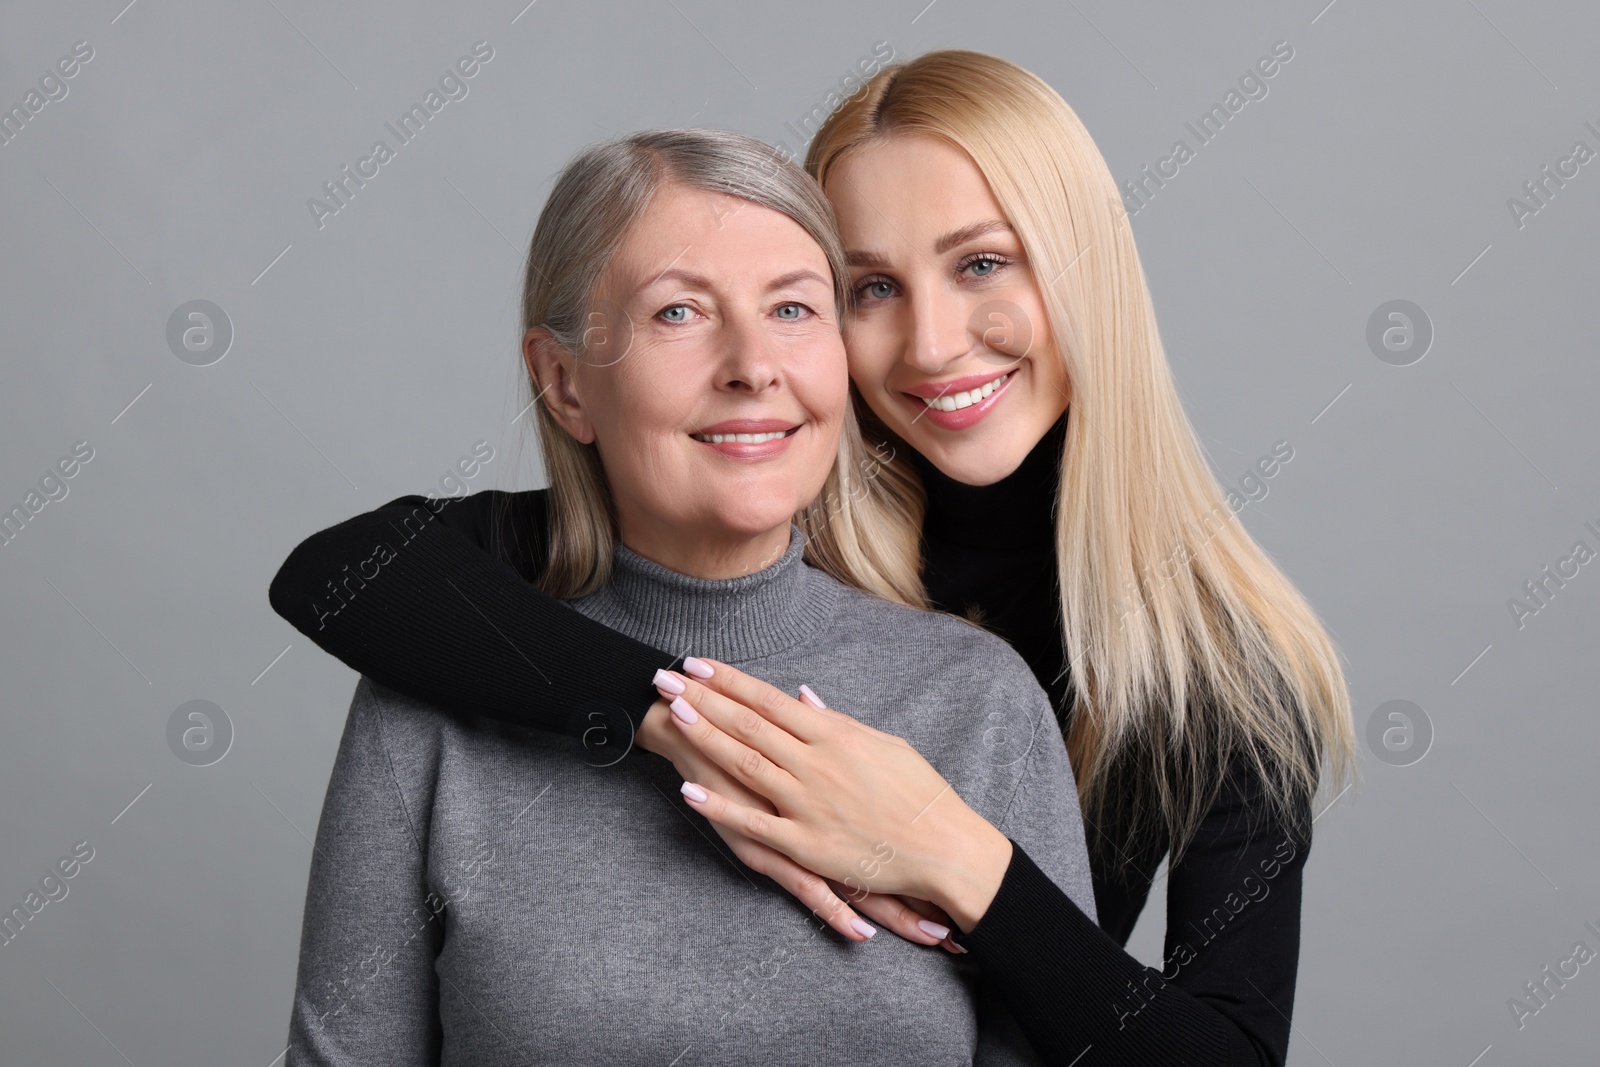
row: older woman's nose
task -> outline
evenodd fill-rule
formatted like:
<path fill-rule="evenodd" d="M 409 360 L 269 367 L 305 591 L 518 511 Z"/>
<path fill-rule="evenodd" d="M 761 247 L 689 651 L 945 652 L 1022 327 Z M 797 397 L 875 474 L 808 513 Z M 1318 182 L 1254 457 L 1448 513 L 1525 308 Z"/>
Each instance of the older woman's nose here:
<path fill-rule="evenodd" d="M 721 387 L 759 393 L 776 385 L 780 378 L 779 364 L 766 333 L 757 327 L 746 323 L 730 323 L 724 331 L 722 359 L 719 369 Z"/>

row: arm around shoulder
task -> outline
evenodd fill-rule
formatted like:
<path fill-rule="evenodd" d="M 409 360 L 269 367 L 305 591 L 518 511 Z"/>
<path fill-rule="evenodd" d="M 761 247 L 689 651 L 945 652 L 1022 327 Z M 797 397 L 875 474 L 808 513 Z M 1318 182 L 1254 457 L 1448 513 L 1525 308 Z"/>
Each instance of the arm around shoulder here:
<path fill-rule="evenodd" d="M 595 622 L 541 591 L 532 581 L 543 565 L 546 517 L 543 492 L 509 493 L 491 490 L 460 498 L 403 497 L 310 536 L 292 551 L 270 584 L 272 608 L 325 651 L 382 684 L 455 715 L 480 715 L 535 729 L 568 734 L 581 709 L 598 705 L 639 723 L 655 697 L 650 681 L 655 669 L 671 665 L 676 658 Z"/>

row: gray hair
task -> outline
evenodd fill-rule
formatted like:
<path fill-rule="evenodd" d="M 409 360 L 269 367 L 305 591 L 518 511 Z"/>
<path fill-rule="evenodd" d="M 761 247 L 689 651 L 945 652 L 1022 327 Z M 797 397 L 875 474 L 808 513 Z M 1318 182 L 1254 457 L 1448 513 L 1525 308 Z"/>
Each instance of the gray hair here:
<path fill-rule="evenodd" d="M 822 248 L 830 264 L 840 322 L 848 305 L 848 272 L 831 205 L 815 182 L 780 150 L 741 133 L 708 129 L 676 129 L 638 132 L 589 148 L 570 162 L 560 174 L 538 221 L 531 242 L 523 294 L 523 331 L 542 325 L 568 352 L 581 353 L 592 299 L 600 277 L 655 194 L 669 182 L 733 196 L 779 212 L 799 224 Z"/>

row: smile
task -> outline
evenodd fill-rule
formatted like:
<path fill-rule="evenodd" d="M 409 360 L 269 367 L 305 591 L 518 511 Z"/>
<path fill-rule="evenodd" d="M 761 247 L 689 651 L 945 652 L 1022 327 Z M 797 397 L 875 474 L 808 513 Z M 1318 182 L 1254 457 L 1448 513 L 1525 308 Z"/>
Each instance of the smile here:
<path fill-rule="evenodd" d="M 979 387 L 965 392 L 951 393 L 936 397 L 926 397 L 920 398 L 929 409 L 949 412 L 959 410 L 979 403 L 1005 384 L 1015 371 L 1000 376 Z"/>
<path fill-rule="evenodd" d="M 789 430 L 759 433 L 715 434 L 693 433 L 689 435 L 696 440 L 711 444 L 734 443 L 743 443 L 756 444 L 788 437 L 797 432 L 799 427 L 794 427 Z"/>

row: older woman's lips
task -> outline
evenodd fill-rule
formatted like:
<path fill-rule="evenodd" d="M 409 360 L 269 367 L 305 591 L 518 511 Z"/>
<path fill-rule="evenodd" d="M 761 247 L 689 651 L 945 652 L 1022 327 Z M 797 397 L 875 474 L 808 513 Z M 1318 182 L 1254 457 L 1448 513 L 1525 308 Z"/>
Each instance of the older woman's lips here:
<path fill-rule="evenodd" d="M 730 420 L 690 433 L 691 437 L 717 453 L 734 459 L 753 460 L 771 458 L 784 452 L 801 426 L 777 420 Z"/>

